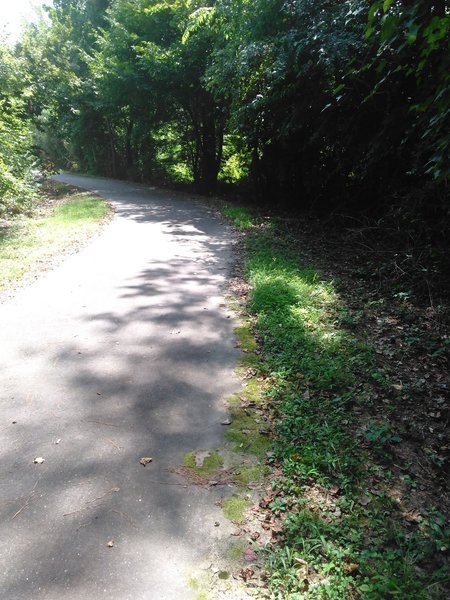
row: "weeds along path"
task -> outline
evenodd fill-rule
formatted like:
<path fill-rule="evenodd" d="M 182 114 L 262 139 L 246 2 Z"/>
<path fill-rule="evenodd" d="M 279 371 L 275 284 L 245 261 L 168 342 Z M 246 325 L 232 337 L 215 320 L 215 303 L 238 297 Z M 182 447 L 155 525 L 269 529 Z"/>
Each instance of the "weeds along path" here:
<path fill-rule="evenodd" d="M 266 547 L 266 584 L 273 600 L 292 600 L 413 598 L 417 600 L 440 600 L 448 597 L 450 532 L 448 522 L 448 404 L 447 336 L 431 328 L 431 311 L 420 312 L 396 297 L 394 289 L 384 298 L 376 288 L 363 286 L 359 280 L 355 253 L 346 261 L 344 252 L 327 259 L 325 239 L 318 243 L 303 222 L 250 214 L 244 207 L 228 206 L 223 211 L 243 233 L 244 268 L 248 329 L 257 334 L 258 348 L 248 347 L 244 363 L 262 385 L 262 408 L 271 423 L 273 445 L 269 460 L 273 467 L 270 485 L 258 506 L 265 512 L 264 523 L 273 533 Z M 320 258 L 322 269 L 315 268 Z"/>
<path fill-rule="evenodd" d="M 232 324 L 222 300 L 223 286 L 232 259 L 230 230 L 213 212 L 181 196 L 115 181 L 60 175 L 55 179 L 94 191 L 114 204 L 116 215 L 100 237 L 1 306 L 0 317 L 3 343 L 0 350 L 2 465 L 0 484 L 0 543 L 1 597 L 9 600 L 107 598 L 111 600 L 188 599 L 195 595 L 188 582 L 190 569 L 228 538 L 232 527 L 215 501 L 226 492 L 222 486 L 210 489 L 191 485 L 171 471 L 183 462 L 183 455 L 195 449 L 215 449 L 223 442 L 224 398 L 240 386 L 232 374 L 240 353 L 233 341 Z"/>

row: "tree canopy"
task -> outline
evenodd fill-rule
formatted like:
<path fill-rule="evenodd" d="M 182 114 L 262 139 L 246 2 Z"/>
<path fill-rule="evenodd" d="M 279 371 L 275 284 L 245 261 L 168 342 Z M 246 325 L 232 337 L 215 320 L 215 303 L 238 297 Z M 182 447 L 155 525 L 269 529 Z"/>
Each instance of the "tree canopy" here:
<path fill-rule="evenodd" d="M 219 181 L 245 184 L 247 192 L 260 201 L 302 208 L 317 206 L 331 211 L 343 206 L 358 210 L 379 210 L 398 199 L 420 194 L 429 207 L 443 212 L 449 176 L 450 14 L 447 0 L 378 0 L 368 3 L 358 0 L 210 0 L 55 0 L 46 20 L 30 26 L 14 50 L 2 46 L 1 63 L 14 61 L 14 68 L 3 68 L 2 73 L 2 128 L 34 126 L 36 146 L 57 165 L 89 172 L 146 181 L 164 178 L 193 182 L 200 191 L 215 192 Z M 2 144 L 3 163 L 14 151 Z M 21 131 L 17 138 L 31 147 Z"/>

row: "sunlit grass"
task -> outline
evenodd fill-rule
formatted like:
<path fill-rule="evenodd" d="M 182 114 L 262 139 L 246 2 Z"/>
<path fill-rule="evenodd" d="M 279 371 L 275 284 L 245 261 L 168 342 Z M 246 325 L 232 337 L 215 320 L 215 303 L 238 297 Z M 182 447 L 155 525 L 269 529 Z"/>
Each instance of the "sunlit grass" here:
<path fill-rule="evenodd" d="M 110 211 L 110 207 L 104 200 L 85 194 L 76 194 L 56 206 L 50 215 L 43 217 L 22 217 L 4 230 L 0 235 L 0 290 L 4 290 L 19 283 L 25 277 L 46 268 L 51 262 L 69 249 L 77 246 L 96 231 L 100 222 L 104 220 Z"/>
<path fill-rule="evenodd" d="M 406 531 L 399 520 L 397 508 L 389 493 L 391 474 L 385 464 L 378 464 L 376 456 L 386 452 L 388 442 L 395 441 L 395 436 L 377 423 L 362 431 L 358 419 L 369 399 L 364 382 L 371 379 L 375 364 L 374 351 L 365 337 L 359 338 L 345 325 L 349 312 L 333 281 L 324 278 L 315 268 L 303 263 L 297 242 L 268 220 L 255 223 L 243 207 L 225 209 L 225 214 L 236 226 L 247 230 L 245 263 L 246 275 L 252 289 L 247 305 L 249 322 L 254 324 L 260 345 L 259 352 L 252 354 L 252 366 L 264 376 L 266 405 L 275 425 L 275 437 L 272 449 L 273 460 L 282 467 L 282 475 L 271 483 L 278 493 L 271 505 L 272 510 L 284 516 L 283 542 L 267 551 L 268 584 L 273 600 L 321 600 L 325 598 L 339 600 L 396 598 L 439 599 L 450 579 L 444 569 L 426 571 L 427 565 L 436 555 L 436 548 L 448 548 L 449 533 L 439 515 L 430 517 L 428 526 Z M 374 477 L 379 489 L 372 495 L 370 489 Z M 370 433 L 372 453 L 363 439 L 369 440 Z"/>

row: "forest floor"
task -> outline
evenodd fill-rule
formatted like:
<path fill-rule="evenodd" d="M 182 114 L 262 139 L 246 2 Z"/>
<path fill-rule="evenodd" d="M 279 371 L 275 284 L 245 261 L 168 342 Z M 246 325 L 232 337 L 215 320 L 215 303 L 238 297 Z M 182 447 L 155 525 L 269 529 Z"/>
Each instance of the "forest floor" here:
<path fill-rule="evenodd" d="M 261 402 L 256 409 L 270 424 L 273 451 L 266 462 L 272 466 L 271 484 L 259 506 L 260 518 L 273 535 L 258 550 L 266 553 L 266 571 L 250 573 L 249 584 L 266 587 L 273 598 L 449 598 L 450 503 L 449 474 L 450 461 L 448 356 L 449 352 L 449 312 L 443 300 L 414 293 L 414 280 L 399 274 L 402 254 L 362 228 L 332 226 L 307 216 L 297 218 L 228 205 L 222 209 L 242 233 L 241 260 L 232 286 L 257 342 L 257 351 L 249 358 L 253 376 L 261 385 Z"/>

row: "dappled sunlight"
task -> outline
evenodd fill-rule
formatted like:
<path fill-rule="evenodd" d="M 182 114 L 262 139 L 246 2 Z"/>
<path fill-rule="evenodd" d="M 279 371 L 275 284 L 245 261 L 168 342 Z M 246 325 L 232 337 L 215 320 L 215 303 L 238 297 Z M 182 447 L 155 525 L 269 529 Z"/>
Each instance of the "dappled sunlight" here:
<path fill-rule="evenodd" d="M 8 467 L 0 481 L 3 593 L 9 600 L 42 588 L 46 600 L 61 597 L 96 597 L 100 585 L 111 598 L 127 596 L 132 581 L 134 597 L 144 597 L 151 588 L 155 597 L 187 597 L 184 570 L 228 530 L 218 507 L 214 505 L 213 492 L 189 486 L 170 470 L 182 464 L 184 454 L 197 448 L 214 448 L 223 440 L 224 398 L 240 386 L 232 376 L 239 352 L 233 345 L 232 323 L 224 309 L 220 295 L 230 258 L 228 232 L 218 220 L 208 219 L 208 212 L 184 201 L 159 198 L 151 203 L 140 188 L 137 197 L 123 208 L 116 202 L 116 220 L 108 227 L 103 236 L 3 307 L 2 328 L 5 342 L 0 356 L 3 381 L 1 461 Z M 142 467 L 140 457 L 152 456 L 152 464 Z M 39 560 L 29 561 L 38 545 Z M 45 458 L 42 465 L 32 464 L 35 457 Z M 159 586 L 170 581 L 170 593 Z M 220 531 L 213 528 L 214 520 L 221 523 Z"/>

